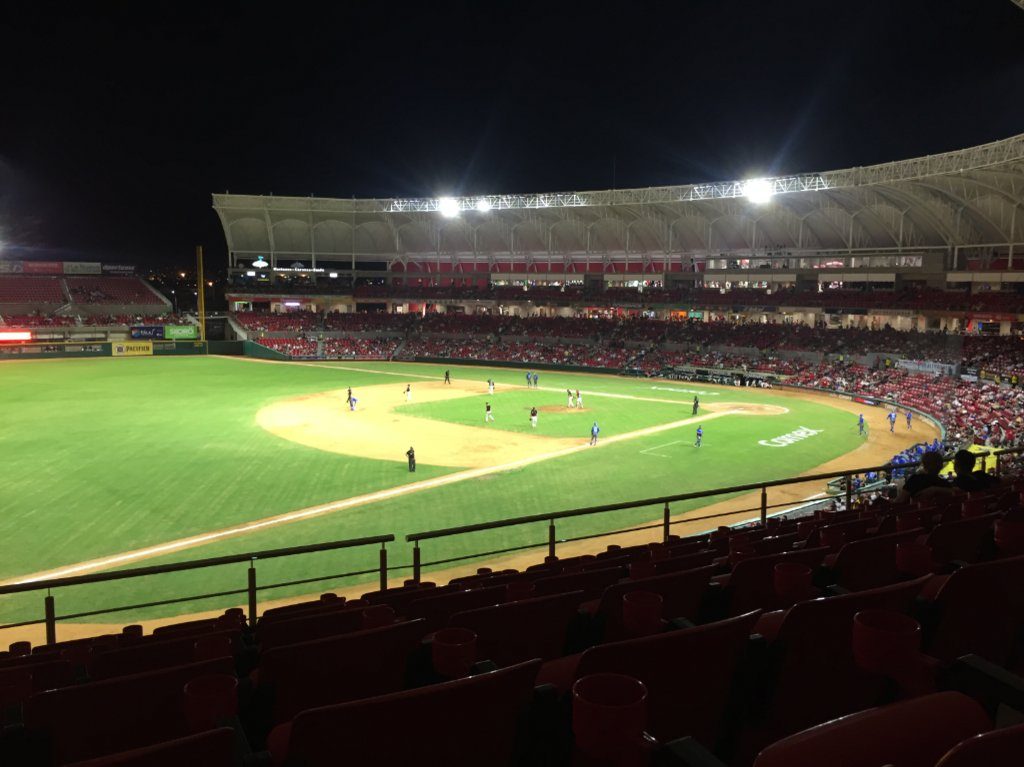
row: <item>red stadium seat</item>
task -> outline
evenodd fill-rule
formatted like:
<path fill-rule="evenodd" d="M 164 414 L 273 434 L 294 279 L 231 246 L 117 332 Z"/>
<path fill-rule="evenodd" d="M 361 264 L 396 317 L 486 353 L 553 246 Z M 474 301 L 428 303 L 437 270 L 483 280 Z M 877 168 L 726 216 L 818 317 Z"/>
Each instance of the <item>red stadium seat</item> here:
<path fill-rule="evenodd" d="M 984 733 L 965 739 L 955 746 L 937 763 L 936 767 L 1016 767 L 1020 764 L 1024 750 L 1024 724 L 1017 725 Z"/>
<path fill-rule="evenodd" d="M 276 761 L 286 758 L 310 767 L 335 767 L 341 758 L 350 765 L 416 765 L 420 767 L 474 767 L 506 765 L 512 761 L 520 715 L 529 704 L 540 661 L 535 660 L 496 671 L 389 695 L 305 711 L 288 724 L 274 729 L 267 743 Z"/>
<path fill-rule="evenodd" d="M 745 559 L 737 563 L 729 574 L 721 577 L 720 582 L 724 585 L 729 615 L 738 615 L 758 608 L 773 609 L 790 605 L 780 603 L 780 598 L 775 592 L 773 578 L 775 565 L 781 563 L 794 563 L 803 564 L 813 568 L 819 567 L 828 551 L 827 547 L 818 547 Z"/>
<path fill-rule="evenodd" d="M 595 614 L 603 624 L 605 641 L 621 639 L 626 637 L 623 621 L 623 596 L 633 591 L 643 591 L 659 594 L 663 598 L 662 615 L 664 619 L 685 618 L 694 621 L 698 620 L 701 604 L 710 587 L 710 581 L 716 569 L 713 565 L 695 569 L 616 583 L 606 588 L 596 606 Z"/>
<path fill-rule="evenodd" d="M 236 764 L 235 750 L 236 734 L 232 728 L 219 728 L 146 747 L 73 763 L 70 767 L 183 767 L 231 767 Z"/>

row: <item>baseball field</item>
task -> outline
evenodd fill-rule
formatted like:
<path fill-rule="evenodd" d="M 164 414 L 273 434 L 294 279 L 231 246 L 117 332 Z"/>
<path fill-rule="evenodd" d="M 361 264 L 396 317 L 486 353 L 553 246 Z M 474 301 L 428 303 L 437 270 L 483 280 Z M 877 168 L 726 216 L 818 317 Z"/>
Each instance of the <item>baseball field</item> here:
<path fill-rule="evenodd" d="M 386 533 L 399 537 L 389 548 L 391 566 L 410 564 L 406 533 L 517 516 L 698 490 L 881 462 L 907 444 L 936 435 L 933 426 L 918 420 L 913 433 L 888 434 L 882 409 L 867 408 L 870 436 L 859 436 L 855 419 L 864 406 L 822 395 L 540 370 L 537 389 L 526 389 L 524 369 L 451 366 L 451 384 L 444 383 L 442 366 L 406 363 L 272 363 L 243 358 L 176 357 L 8 362 L 0 363 L 0 455 L 5 473 L 0 489 L 0 582 L 10 583 Z M 245 587 L 245 564 L 62 589 L 55 593 L 59 615 Z M 376 567 L 378 553 L 373 547 L 259 562 L 261 584 Z M 545 525 L 530 525 L 425 542 L 423 554 L 427 562 L 488 550 L 547 541 Z M 649 507 L 567 520 L 558 526 L 560 539 L 640 525 L 659 518 L 661 509 Z M 80 621 L 123 623 L 198 612 L 245 600 L 238 596 L 129 611 Z M 356 593 L 374 588 L 374 574 L 265 591 L 260 598 L 272 601 L 328 590 Z M 0 596 L 0 624 L 41 616 L 42 593 Z M 774 493 L 771 502 L 796 501 L 825 490 L 820 482 Z M 484 564 L 473 559 L 459 567 L 436 566 L 433 574 L 440 579 Z M 709 501 L 673 505 L 673 514 L 684 520 Z M 753 504 L 744 498 L 718 501 L 711 510 L 732 510 Z M 500 560 L 514 564 L 542 558 L 540 549 Z M 582 393 L 583 408 L 567 407 L 566 388 Z M 414 446 L 418 471 L 408 472 L 405 451 Z M 601 429 L 596 447 L 589 444 L 593 423 Z M 697 426 L 703 427 L 703 446 L 693 446 Z M 346 403 L 350 386 L 357 401 L 354 411 Z M 485 422 L 485 403 L 492 405 L 493 422 Z M 693 396 L 700 397 L 700 413 L 692 415 Z M 399 583 L 409 570 L 396 569 L 392 578 Z M 560 550 L 569 553 L 587 544 L 567 544 Z M 535 428 L 529 420 L 531 407 L 539 411 Z"/>

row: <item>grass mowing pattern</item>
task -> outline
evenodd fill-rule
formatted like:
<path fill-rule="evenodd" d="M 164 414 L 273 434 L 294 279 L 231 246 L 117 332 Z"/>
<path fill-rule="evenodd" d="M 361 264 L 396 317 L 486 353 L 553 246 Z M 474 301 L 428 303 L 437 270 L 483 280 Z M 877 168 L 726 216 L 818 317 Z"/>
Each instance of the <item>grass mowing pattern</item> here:
<path fill-rule="evenodd" d="M 261 431 L 253 421 L 258 408 L 277 398 L 352 386 L 440 378 L 444 371 L 436 366 L 384 363 L 273 365 L 218 358 L 83 360 L 0 365 L 0 407 L 11 416 L 0 421 L 0 446 L 9 474 L 0 489 L 0 534 L 6 542 L 0 575 L 7 577 L 124 551 L 410 481 L 404 463 L 351 458 L 300 446 Z M 150 564 L 387 532 L 401 536 L 414 531 L 792 475 L 846 453 L 860 443 L 849 415 L 823 405 L 751 391 L 567 373 L 541 373 L 540 385 L 557 391 L 501 390 L 523 380 L 522 371 L 452 368 L 455 380 L 495 378 L 499 389 L 491 400 L 501 428 L 530 430 L 526 413 L 505 423 L 505 414 L 530 405 L 565 407 L 565 388 L 583 389 L 587 413 L 542 412 L 538 432 L 585 439 L 591 422 L 598 419 L 604 436 L 689 417 L 694 390 L 705 403 L 750 401 L 787 406 L 791 412 L 778 416 L 722 416 L 706 423 L 704 447 L 692 448 L 693 425 L 529 466 L 147 560 Z M 57 594 L 59 613 L 245 585 L 244 565 L 164 576 L 160 579 L 70 588 Z M 259 564 L 260 583 L 376 566 L 376 551 L 312 554 L 299 561 L 269 561 Z M 545 540 L 539 525 L 424 543 L 425 561 Z M 582 535 L 650 521 L 658 509 L 638 509 L 565 522 L 559 526 L 559 537 Z M 416 414 L 482 425 L 485 395 L 444 403 L 436 412 Z M 15 620 L 41 609 L 41 595 L 0 597 L 0 621 Z M 757 445 L 758 440 L 781 435 L 802 426 L 825 430 L 822 435 L 776 450 Z M 125 620 L 211 608 L 211 603 L 190 603 L 125 615 Z M 680 406 L 596 396 L 600 393 L 680 400 Z M 403 541 L 390 549 L 392 564 L 408 563 L 410 551 Z M 318 590 L 316 585 L 270 591 L 268 599 Z M 415 481 L 453 471 L 420 464 Z M 428 403 L 407 406 L 411 415 Z"/>

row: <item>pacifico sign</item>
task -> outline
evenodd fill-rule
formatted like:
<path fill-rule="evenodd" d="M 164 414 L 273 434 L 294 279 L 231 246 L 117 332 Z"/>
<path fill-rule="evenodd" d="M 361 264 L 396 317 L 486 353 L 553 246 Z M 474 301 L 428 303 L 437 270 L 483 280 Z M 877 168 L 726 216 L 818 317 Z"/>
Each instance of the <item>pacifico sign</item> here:
<path fill-rule="evenodd" d="M 757 444 L 768 447 L 784 447 L 814 436 L 823 432 L 825 430 L 817 430 L 806 427 L 801 427 L 791 432 L 768 440 L 760 440 Z"/>

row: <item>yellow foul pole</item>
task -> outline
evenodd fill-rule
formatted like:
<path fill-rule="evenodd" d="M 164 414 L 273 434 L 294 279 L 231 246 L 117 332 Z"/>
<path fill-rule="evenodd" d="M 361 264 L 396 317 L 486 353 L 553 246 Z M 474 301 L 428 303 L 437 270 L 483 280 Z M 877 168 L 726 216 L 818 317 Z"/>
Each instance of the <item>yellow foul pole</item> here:
<path fill-rule="evenodd" d="M 203 266 L 203 248 L 201 245 L 196 247 L 197 271 L 197 303 L 199 326 L 199 334 L 200 340 L 204 345 L 206 341 L 206 336 L 205 321 L 206 317 L 205 304 L 205 289 L 206 285 Z"/>

